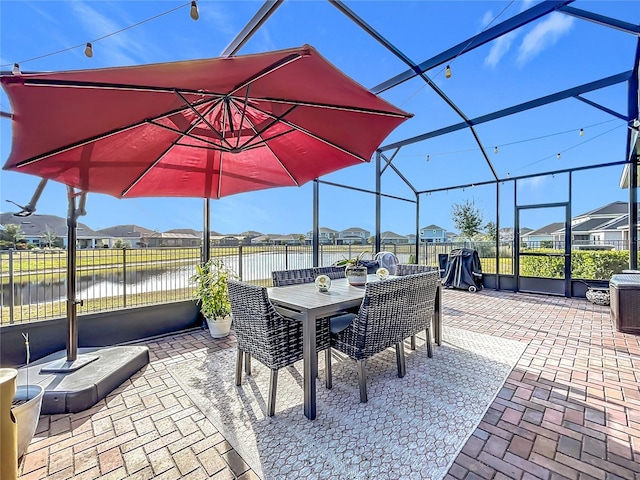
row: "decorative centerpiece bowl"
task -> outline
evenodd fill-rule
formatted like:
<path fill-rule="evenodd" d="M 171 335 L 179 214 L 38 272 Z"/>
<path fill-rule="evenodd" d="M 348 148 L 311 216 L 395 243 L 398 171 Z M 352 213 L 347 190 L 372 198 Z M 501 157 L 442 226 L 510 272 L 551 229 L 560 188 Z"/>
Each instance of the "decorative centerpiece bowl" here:
<path fill-rule="evenodd" d="M 329 276 L 325 275 L 319 275 L 315 280 L 315 285 L 319 292 L 328 292 L 331 286 L 331 280 Z"/>
<path fill-rule="evenodd" d="M 380 280 L 384 280 L 389 277 L 389 272 L 387 268 L 383 267 L 381 267 L 377 269 L 376 274 Z"/>

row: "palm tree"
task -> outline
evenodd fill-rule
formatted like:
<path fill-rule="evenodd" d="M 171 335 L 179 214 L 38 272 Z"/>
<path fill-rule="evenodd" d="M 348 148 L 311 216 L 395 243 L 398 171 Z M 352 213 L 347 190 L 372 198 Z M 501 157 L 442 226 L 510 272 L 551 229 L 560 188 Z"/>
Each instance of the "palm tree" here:
<path fill-rule="evenodd" d="M 4 225 L 0 225 L 0 239 L 4 241 L 9 242 L 15 249 L 16 243 L 23 239 L 24 239 L 24 235 L 19 224 L 6 224 Z"/>
<path fill-rule="evenodd" d="M 45 246 L 50 247 L 52 247 L 55 243 L 58 237 L 54 231 L 47 229 L 42 235 L 41 233 L 41 238 Z"/>

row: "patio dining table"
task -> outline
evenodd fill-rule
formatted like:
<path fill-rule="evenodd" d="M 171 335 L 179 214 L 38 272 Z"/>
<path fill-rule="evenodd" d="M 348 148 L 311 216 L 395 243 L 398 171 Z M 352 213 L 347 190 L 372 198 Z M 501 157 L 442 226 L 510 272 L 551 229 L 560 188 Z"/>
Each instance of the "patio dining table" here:
<path fill-rule="evenodd" d="M 316 351 L 316 319 L 330 316 L 346 309 L 359 306 L 364 296 L 365 286 L 353 286 L 349 284 L 346 278 L 332 280 L 331 287 L 328 292 L 319 292 L 314 283 L 299 284 L 281 287 L 272 287 L 268 289 L 268 294 L 271 301 L 282 314 L 289 317 L 299 319 L 303 324 L 303 355 L 304 411 L 305 416 L 312 420 L 316 418 L 316 395 L 315 380 L 317 376 L 318 367 Z M 442 292 L 440 286 L 436 298 L 433 326 L 435 343 L 441 346 L 442 334 L 442 325 L 441 304 Z M 368 275 L 367 282 L 380 281 L 376 275 Z"/>

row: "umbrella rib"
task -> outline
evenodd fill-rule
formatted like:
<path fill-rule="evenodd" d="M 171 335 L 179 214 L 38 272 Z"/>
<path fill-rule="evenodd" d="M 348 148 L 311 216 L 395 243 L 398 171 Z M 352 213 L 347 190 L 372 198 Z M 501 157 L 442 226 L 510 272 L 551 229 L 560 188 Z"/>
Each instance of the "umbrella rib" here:
<path fill-rule="evenodd" d="M 168 117 L 185 111 L 187 107 L 182 107 L 162 114 L 155 117 L 147 118 L 123 127 L 117 128 L 108 132 L 93 136 L 70 144 L 30 158 L 16 163 L 15 167 L 18 168 L 26 166 L 40 161 L 50 157 L 88 144 L 135 128 L 152 121 Z M 210 99 L 200 101 L 195 105 L 201 105 L 212 101 Z"/>
<path fill-rule="evenodd" d="M 223 133 L 218 131 L 198 110 L 194 108 L 188 100 L 184 97 L 180 91 L 175 90 L 175 92 L 182 100 L 193 112 L 200 120 L 208 126 L 210 130 L 219 135 L 220 139 L 224 142 L 231 148 L 231 144 L 225 139 Z M 216 101 L 207 112 L 208 113 L 216 107 L 219 103 L 224 101 L 225 97 L 222 97 Z M 195 123 L 194 126 L 199 124 L 200 123 Z"/>
<path fill-rule="evenodd" d="M 239 148 L 240 140 L 242 129 L 246 115 L 246 110 L 248 105 L 250 88 L 251 88 L 251 84 L 250 83 L 247 87 L 245 94 L 245 98 L 243 104 L 239 126 L 239 132 L 237 138 L 236 144 L 236 148 Z"/>
<path fill-rule="evenodd" d="M 270 128 L 278 123 L 284 117 L 293 111 L 297 106 L 293 106 L 281 115 L 279 116 L 272 116 L 272 121 L 268 125 L 263 128 L 259 130 L 256 127 L 248 118 L 247 121 L 250 125 L 250 127 L 254 132 L 254 136 L 247 140 L 243 145 L 238 147 L 239 149 L 243 150 L 248 147 L 251 146 L 251 142 L 258 138 L 262 141 L 264 141 L 261 136 L 265 132 Z M 233 102 L 231 103 L 237 111 L 240 111 L 239 107 Z M 245 114 L 245 110 L 247 106 L 245 103 L 242 113 L 244 117 Z"/>
<path fill-rule="evenodd" d="M 292 128 L 332 147 L 359 160 L 364 163 L 366 163 L 370 160 L 365 159 L 359 155 L 355 153 L 350 151 L 343 147 L 329 140 L 314 134 L 307 130 L 283 118 L 278 119 L 280 122 L 289 126 Z M 269 112 L 263 110 L 254 105 L 253 108 L 257 110 L 270 117 L 275 118 L 274 115 Z"/>
<path fill-rule="evenodd" d="M 197 140 L 217 148 L 213 148 L 216 150 L 225 151 L 230 151 L 232 147 L 227 148 L 217 144 L 214 142 L 194 135 L 189 132 L 198 125 L 196 124 L 192 125 L 193 128 L 190 128 L 186 133 L 180 130 L 154 121 L 147 121 L 152 125 L 168 130 L 179 135 Z M 180 140 L 176 140 L 175 145 L 187 146 L 192 147 L 197 147 L 194 145 L 184 144 L 180 144 L 176 143 Z M 218 132 L 214 130 L 216 134 L 220 135 Z"/>
<path fill-rule="evenodd" d="M 293 62 L 298 60 L 305 55 L 298 53 L 288 55 L 281 59 L 273 63 L 267 67 L 251 76 L 239 84 L 234 87 L 229 91 L 228 96 L 232 95 L 236 92 L 256 81 Z"/>
<path fill-rule="evenodd" d="M 267 143 L 263 141 L 264 148 L 268 149 L 283 170 L 289 177 L 296 186 L 300 186 L 299 182 L 282 162 L 279 158 Z M 247 118 L 247 122 L 250 126 L 250 128 L 257 134 L 252 138 L 259 138 L 259 134 L 256 129 L 251 120 L 252 119 Z M 241 147 L 244 150 L 249 150 L 260 147 L 256 144 L 248 148 L 245 148 L 246 144 Z M 222 157 L 221 155 L 220 176 L 220 180 L 222 177 Z M 238 109 L 237 105 L 234 104 L 234 108 Z M 285 113 L 285 115 L 290 112 L 289 111 Z M 291 110 L 296 107 L 292 107 Z"/>
<path fill-rule="evenodd" d="M 295 100 L 279 98 L 263 97 L 252 97 L 251 101 L 260 101 L 276 103 L 283 103 L 298 106 L 314 107 L 358 113 L 362 113 L 393 117 L 402 118 L 411 118 L 414 114 L 404 113 L 398 113 L 384 110 L 342 105 Z"/>
<path fill-rule="evenodd" d="M 178 140 L 176 139 L 160 154 L 156 160 L 146 167 L 142 173 L 124 190 L 123 190 L 120 197 L 124 197 L 151 169 L 155 167 L 174 146 L 178 144 Z M 178 130 L 178 133 L 180 133 L 182 139 L 185 135 L 190 136 L 191 131 L 196 128 L 197 124 L 195 123 L 190 125 L 188 129 L 184 132 Z M 157 126 L 160 126 L 173 130 L 169 127 L 167 127 L 156 123 L 151 121 L 149 122 Z M 214 104 L 211 109 L 215 108 Z"/>

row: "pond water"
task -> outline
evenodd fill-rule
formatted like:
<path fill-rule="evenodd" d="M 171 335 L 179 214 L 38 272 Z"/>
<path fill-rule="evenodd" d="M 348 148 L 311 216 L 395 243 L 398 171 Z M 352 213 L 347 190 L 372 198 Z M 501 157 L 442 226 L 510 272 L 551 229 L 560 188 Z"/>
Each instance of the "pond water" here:
<path fill-rule="evenodd" d="M 77 282 L 77 298 L 84 300 L 161 291 L 177 290 L 191 287 L 190 277 L 195 273 L 195 264 L 166 269 L 131 270 L 127 272 L 126 283 L 122 272 L 85 274 L 79 275 Z M 312 255 L 306 252 L 295 253 L 263 252 L 249 255 L 221 257 L 227 266 L 237 273 L 242 273 L 241 278 L 246 281 L 270 280 L 272 271 L 312 267 Z M 26 282 L 15 285 L 15 305 L 23 305 L 58 301 L 66 299 L 66 280 L 56 282 Z M 344 254 L 337 252 L 323 252 L 319 265 L 330 265 L 345 258 Z M 2 285 L 2 305 L 9 305 L 9 285 Z M 408 261 L 409 254 L 397 254 L 401 264 Z"/>

